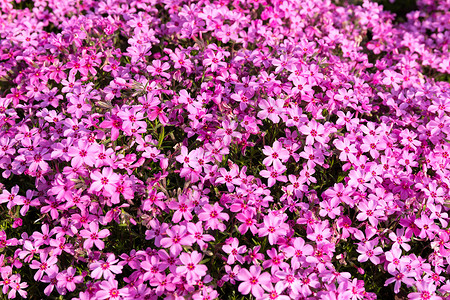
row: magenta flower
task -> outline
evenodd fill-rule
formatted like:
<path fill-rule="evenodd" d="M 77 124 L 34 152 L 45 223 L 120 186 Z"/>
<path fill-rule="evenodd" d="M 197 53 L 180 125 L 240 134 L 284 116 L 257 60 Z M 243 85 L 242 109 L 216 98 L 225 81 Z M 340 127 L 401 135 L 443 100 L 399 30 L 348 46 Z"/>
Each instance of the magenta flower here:
<path fill-rule="evenodd" d="M 110 231 L 107 229 L 103 229 L 99 231 L 99 227 L 97 222 L 91 222 L 89 225 L 89 230 L 84 229 L 80 231 L 80 235 L 87 240 L 84 241 L 83 247 L 87 249 L 91 249 L 94 244 L 99 250 L 103 250 L 104 246 L 104 242 L 100 239 L 102 239 L 110 235 Z"/>
<path fill-rule="evenodd" d="M 283 106 L 283 102 L 280 98 L 276 100 L 270 97 L 266 100 L 267 99 L 262 99 L 259 104 L 259 106 L 262 110 L 258 112 L 257 117 L 263 120 L 267 118 L 268 118 L 274 123 L 279 123 L 280 121 L 280 117 L 279 117 L 281 109 Z"/>
<path fill-rule="evenodd" d="M 236 215 L 236 219 L 238 220 L 242 223 L 238 228 L 239 232 L 243 235 L 244 234 L 248 231 L 249 228 L 252 233 L 252 234 L 256 234 L 258 232 L 258 228 L 256 226 L 257 222 L 254 217 L 255 213 L 251 210 L 246 210 Z"/>
<path fill-rule="evenodd" d="M 287 182 L 288 180 L 286 176 L 282 174 L 286 171 L 286 167 L 278 160 L 274 160 L 273 162 L 273 166 L 272 167 L 268 167 L 267 170 L 264 170 L 260 171 L 260 175 L 265 178 L 268 178 L 268 187 L 272 187 L 276 182 L 276 181 Z"/>
<path fill-rule="evenodd" d="M 180 256 L 180 260 L 183 266 L 178 266 L 176 270 L 177 274 L 185 274 L 187 279 L 188 283 L 193 283 L 200 279 L 206 275 L 207 267 L 204 265 L 199 264 L 202 259 L 202 255 L 196 251 L 194 251 L 190 254 L 183 252 Z"/>
<path fill-rule="evenodd" d="M 103 128 L 107 128 L 111 129 L 111 140 L 115 141 L 118 137 L 120 132 L 121 129 L 122 131 L 122 125 L 123 121 L 118 117 L 114 116 L 110 116 L 109 119 L 107 119 L 100 124 L 99 127 Z"/>
<path fill-rule="evenodd" d="M 56 277 L 58 282 L 57 283 L 57 287 L 61 289 L 66 289 L 71 292 L 75 290 L 76 288 L 76 284 L 82 283 L 83 281 L 83 276 L 79 275 L 75 276 L 76 272 L 76 268 L 70 267 L 67 269 L 60 273 L 58 273 Z"/>
<path fill-rule="evenodd" d="M 266 288 L 270 288 L 271 278 L 269 273 L 265 272 L 261 274 L 261 267 L 252 265 L 249 270 L 245 269 L 241 269 L 237 277 L 239 281 L 244 281 L 239 285 L 238 289 L 242 294 L 246 295 L 251 292 L 253 296 L 259 298 L 263 297 L 264 291 L 262 286 Z"/>
<path fill-rule="evenodd" d="M 207 58 L 203 60 L 203 64 L 204 66 L 208 66 L 212 72 L 216 71 L 220 66 L 225 67 L 227 66 L 227 63 L 223 61 L 224 55 L 220 52 L 215 53 L 211 50 L 207 52 Z"/>
<path fill-rule="evenodd" d="M 236 238 L 231 238 L 231 243 L 227 243 L 226 245 L 222 246 L 222 250 L 226 253 L 229 254 L 227 262 L 227 264 L 231 265 L 235 263 L 237 261 L 242 264 L 244 261 L 242 254 L 246 252 L 246 247 L 245 245 L 239 246 L 239 240 Z"/>
<path fill-rule="evenodd" d="M 204 233 L 204 229 L 203 225 L 201 221 L 200 221 L 196 223 L 195 224 L 191 222 L 187 224 L 187 229 L 190 235 L 194 238 L 196 242 L 200 247 L 201 249 L 205 249 L 209 246 L 207 242 L 212 241 L 216 240 L 215 239 L 212 235 Z"/>
<path fill-rule="evenodd" d="M 121 296 L 125 296 L 125 292 L 120 289 L 118 289 L 118 282 L 112 278 L 111 278 L 107 281 L 102 281 L 99 286 L 100 290 L 96 292 L 95 297 L 100 300 L 104 299 L 113 300 L 118 299 L 116 300 L 121 299 Z"/>
<path fill-rule="evenodd" d="M 289 227 L 289 225 L 285 223 L 281 217 L 270 214 L 264 217 L 264 226 L 260 227 L 259 230 L 259 237 L 268 236 L 269 244 L 273 245 L 277 242 L 278 238 L 287 234 Z"/>
<path fill-rule="evenodd" d="M 405 230 L 403 228 L 401 229 L 397 229 L 395 233 L 393 232 L 389 233 L 389 238 L 394 242 L 393 247 L 398 247 L 398 248 L 402 247 L 405 251 L 409 251 L 411 248 L 412 247 L 408 244 L 406 243 L 410 241 L 411 240 L 404 235 Z"/>
<path fill-rule="evenodd" d="M 92 167 L 95 164 L 97 155 L 99 151 L 99 147 L 97 144 L 93 144 L 89 143 L 85 140 L 79 140 L 76 147 L 74 146 L 70 147 L 67 153 L 72 159 L 73 166 L 78 167 L 84 164 Z"/>
<path fill-rule="evenodd" d="M 100 279 L 102 276 L 106 281 L 110 278 L 114 278 L 115 274 L 120 274 L 122 271 L 123 266 L 119 265 L 114 265 L 120 260 L 116 259 L 114 254 L 109 254 L 111 255 L 108 255 L 107 261 L 99 260 L 91 264 L 90 264 L 89 268 L 92 270 L 91 275 L 91 277 L 95 279 Z"/>
<path fill-rule="evenodd" d="M 31 262 L 30 267 L 31 269 L 35 269 L 39 270 L 35 273 L 34 278 L 35 281 L 40 281 L 44 275 L 45 274 L 49 275 L 52 272 L 58 272 L 58 268 L 56 264 L 58 260 L 59 259 L 55 256 L 49 256 L 47 252 L 41 252 L 40 255 L 40 261 L 34 260 Z"/>
<path fill-rule="evenodd" d="M 371 262 L 376 265 L 380 263 L 380 259 L 378 256 L 382 254 L 383 250 L 379 247 L 375 247 L 378 243 L 378 239 L 373 239 L 375 240 L 368 241 L 362 244 L 362 243 L 359 244 L 357 250 L 360 254 L 361 253 L 358 257 L 358 261 L 360 262 L 364 262 L 370 259 Z"/>
<path fill-rule="evenodd" d="M 335 140 L 334 145 L 335 145 L 337 149 L 341 151 L 339 158 L 342 161 L 347 161 L 347 160 L 351 162 L 355 160 L 356 160 L 355 153 L 356 155 L 357 151 L 355 145 L 351 144 L 351 142 L 347 139 L 342 140 L 344 141 L 339 140 Z"/>
<path fill-rule="evenodd" d="M 164 71 L 167 71 L 169 68 L 170 70 L 170 66 L 167 62 L 161 63 L 161 61 L 160 60 L 154 60 L 153 59 L 152 64 L 153 65 L 147 66 L 147 71 L 153 76 L 161 76 L 166 78 L 168 79 L 172 76 L 168 73 Z"/>
<path fill-rule="evenodd" d="M 264 147 L 263 152 L 267 157 L 263 160 L 263 164 L 267 167 L 271 165 L 274 161 L 274 160 L 278 160 L 282 162 L 286 162 L 289 158 L 290 157 L 289 152 L 288 150 L 284 149 L 282 143 L 281 144 L 278 140 L 274 142 L 273 147 L 265 146 Z"/>
<path fill-rule="evenodd" d="M 315 141 L 319 142 L 320 144 L 324 144 L 325 140 L 323 136 L 325 132 L 325 127 L 321 124 L 317 122 L 313 119 L 306 125 L 304 125 L 299 128 L 302 134 L 306 135 L 306 144 L 309 145 L 313 145 Z"/>
<path fill-rule="evenodd" d="M 408 299 L 413 300 L 442 300 L 442 297 L 436 295 L 436 287 L 433 282 L 424 280 L 419 282 L 416 284 L 417 292 L 415 292 L 408 294 Z"/>
<path fill-rule="evenodd" d="M 361 201 L 358 205 L 358 207 L 360 211 L 356 218 L 360 221 L 364 221 L 368 219 L 370 223 L 373 227 L 377 227 L 378 223 L 378 218 L 384 216 L 384 212 L 380 209 L 379 209 L 377 204 L 374 200 L 371 200 L 367 201 Z"/>
<path fill-rule="evenodd" d="M 170 253 L 175 254 L 179 254 L 182 250 L 182 245 L 191 245 L 196 241 L 192 236 L 187 234 L 187 230 L 186 226 L 175 225 L 170 228 L 166 230 L 167 237 L 162 238 L 160 241 L 161 246 L 165 248 L 170 248 Z"/>
<path fill-rule="evenodd" d="M 101 173 L 97 170 L 91 173 L 91 178 L 93 181 L 89 189 L 90 192 L 98 192 L 102 190 L 109 196 L 113 195 L 117 189 L 117 185 L 120 181 L 120 176 L 114 173 L 112 167 L 104 167 Z"/>
<path fill-rule="evenodd" d="M 219 203 L 215 202 L 214 205 L 207 204 L 203 206 L 202 211 L 198 215 L 199 220 L 207 222 L 205 228 L 207 229 L 211 228 L 212 229 L 218 229 L 221 231 L 225 231 L 226 227 L 227 226 L 220 221 L 227 221 L 229 218 L 228 214 L 223 212 L 222 213 L 223 209 L 224 208 L 220 207 Z"/>

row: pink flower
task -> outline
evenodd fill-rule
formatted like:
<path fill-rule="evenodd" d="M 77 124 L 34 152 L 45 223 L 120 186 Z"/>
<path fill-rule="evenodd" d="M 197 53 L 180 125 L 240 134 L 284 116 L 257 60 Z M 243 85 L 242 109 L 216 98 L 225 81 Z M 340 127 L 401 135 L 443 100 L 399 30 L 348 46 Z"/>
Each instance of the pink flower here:
<path fill-rule="evenodd" d="M 271 266 L 271 274 L 275 274 L 276 271 L 283 270 L 289 268 L 289 264 L 284 261 L 285 257 L 284 253 L 282 252 L 278 253 L 276 249 L 272 248 L 267 251 L 267 255 L 271 258 L 269 259 L 264 261 L 262 265 L 264 269 L 266 269 Z"/>
<path fill-rule="evenodd" d="M 424 238 L 428 237 L 429 239 L 433 239 L 435 235 L 436 232 L 439 232 L 439 226 L 436 225 L 433 220 L 432 220 L 427 216 L 428 215 L 422 214 L 420 219 L 415 219 L 415 223 L 420 230 L 421 230 L 419 236 L 420 238 Z"/>
<path fill-rule="evenodd" d="M 119 111 L 116 115 L 122 119 L 122 130 L 128 135 L 132 135 L 141 136 L 136 133 L 143 133 L 147 127 L 147 124 L 144 118 L 144 112 L 141 111 L 142 109 L 138 107 L 134 107 L 130 108 L 126 107 Z"/>
<path fill-rule="evenodd" d="M 161 62 L 160 60 L 154 60 L 153 59 L 152 64 L 153 65 L 147 66 L 147 71 L 153 76 L 162 76 L 168 79 L 170 79 L 171 75 L 169 73 L 165 72 L 166 70 L 170 69 L 170 65 L 166 62 L 162 63 Z"/>
<path fill-rule="evenodd" d="M 239 185 L 241 184 L 241 180 L 239 177 L 239 169 L 236 167 L 232 167 L 230 171 L 225 170 L 227 169 L 221 168 L 219 170 L 221 176 L 216 179 L 215 183 L 217 184 L 221 184 L 226 183 L 229 192 L 233 191 L 235 187 L 235 185 Z"/>
<path fill-rule="evenodd" d="M 243 235 L 244 234 L 248 231 L 249 228 L 252 233 L 253 234 L 257 234 L 258 230 L 256 226 L 257 222 L 254 218 L 255 213 L 251 210 L 248 209 L 236 215 L 236 219 L 243 223 L 238 227 L 239 232 Z"/>
<path fill-rule="evenodd" d="M 424 281 L 421 281 L 416 284 L 417 292 L 409 293 L 408 295 L 408 299 L 413 300 L 442 300 L 442 297 L 436 295 L 435 290 L 436 292 L 436 287 L 433 283 L 433 282 L 422 280 Z"/>
<path fill-rule="evenodd" d="M 359 119 L 357 118 L 353 118 L 353 114 L 351 112 L 347 112 L 345 115 L 342 111 L 338 111 L 336 114 L 339 118 L 336 122 L 336 124 L 341 126 L 345 125 L 348 132 L 355 128 L 359 123 Z"/>
<path fill-rule="evenodd" d="M 119 135 L 121 129 L 122 131 L 122 124 L 123 122 L 119 117 L 115 116 L 109 116 L 109 118 L 108 118 L 99 125 L 100 128 L 107 128 L 111 129 L 111 140 L 113 141 L 117 140 L 117 139 Z"/>
<path fill-rule="evenodd" d="M 279 123 L 280 119 L 279 115 L 283 106 L 283 101 L 282 99 L 278 99 L 276 100 L 270 97 L 266 100 L 267 99 L 262 99 L 259 104 L 261 111 L 258 112 L 257 117 L 263 120 L 267 118 L 268 118 L 274 123 Z"/>
<path fill-rule="evenodd" d="M 204 205 L 201 212 L 198 215 L 199 220 L 204 221 L 206 221 L 206 225 L 205 228 L 207 229 L 211 228 L 212 229 L 218 229 L 221 231 L 225 231 L 226 227 L 227 226 L 220 221 L 227 221 L 229 218 L 228 214 L 221 212 L 224 210 L 223 209 L 216 201 L 213 206 L 209 204 Z"/>
<path fill-rule="evenodd" d="M 397 229 L 395 234 L 394 232 L 389 233 L 389 238 L 394 242 L 393 247 L 398 247 L 398 248 L 402 247 L 405 251 L 409 251 L 411 248 L 412 247 L 408 244 L 406 243 L 410 241 L 411 240 L 404 235 L 405 230 L 403 228 L 401 229 Z"/>
<path fill-rule="evenodd" d="M 385 253 L 386 260 L 387 264 L 388 262 L 387 269 L 390 274 L 394 274 L 396 270 L 398 270 L 403 266 L 407 264 L 411 260 L 407 257 L 402 257 L 402 251 L 399 247 L 393 246 L 391 250 Z"/>
<path fill-rule="evenodd" d="M 331 200 L 324 200 L 319 203 L 319 205 L 321 208 L 320 212 L 319 210 L 319 215 L 322 217 L 328 216 L 329 218 L 333 219 L 340 215 L 341 211 L 341 207 L 337 201 L 334 201 L 330 199 Z"/>
<path fill-rule="evenodd" d="M 89 143 L 85 140 L 78 140 L 77 146 L 70 147 L 67 153 L 73 159 L 71 159 L 73 167 L 79 167 L 85 164 L 92 167 L 95 164 L 97 155 L 99 152 L 99 148 L 98 144 L 93 144 Z"/>
<path fill-rule="evenodd" d="M 98 223 L 93 221 L 89 225 L 89 230 L 84 229 L 80 231 L 80 235 L 87 240 L 84 241 L 83 247 L 87 249 L 91 249 L 94 244 L 101 251 L 104 247 L 104 242 L 100 239 L 102 239 L 110 235 L 110 231 L 107 229 L 103 229 L 99 231 L 99 228 Z"/>
<path fill-rule="evenodd" d="M 57 287 L 61 289 L 67 288 L 66 289 L 71 292 L 75 290 L 76 288 L 76 284 L 82 283 L 83 281 L 83 276 L 79 275 L 75 276 L 76 273 L 76 269 L 72 267 L 67 268 L 69 269 L 63 271 L 63 272 L 57 274 L 56 279 L 57 277 Z"/>
<path fill-rule="evenodd" d="M 294 239 L 293 245 L 288 247 L 284 250 L 287 256 L 292 258 L 291 260 L 291 264 L 294 269 L 298 269 L 302 264 L 306 262 L 306 257 L 313 254 L 314 250 L 312 246 L 308 244 L 305 244 L 305 241 L 300 237 L 298 237 Z"/>
<path fill-rule="evenodd" d="M 25 282 L 21 282 L 20 283 L 21 279 L 20 275 L 16 274 L 15 274 L 11 276 L 11 280 L 9 284 L 9 286 L 11 289 L 8 293 L 8 297 L 9 299 L 14 298 L 16 297 L 16 293 L 18 293 L 21 297 L 26 298 L 27 298 L 27 293 L 24 289 L 29 285 Z M 4 287 L 8 286 L 8 285 L 4 285 Z"/>
<path fill-rule="evenodd" d="M 393 282 L 395 282 L 394 289 L 394 293 L 399 293 L 401 284 L 402 283 L 406 284 L 408 287 L 413 285 L 416 281 L 410 277 L 414 277 L 414 273 L 410 271 L 407 270 L 405 266 L 401 266 L 399 270 L 395 270 L 391 272 L 390 273 L 395 276 L 386 280 L 384 286 L 386 286 L 392 283 Z"/>
<path fill-rule="evenodd" d="M 48 275 L 52 272 L 58 272 L 58 268 L 56 264 L 58 262 L 58 258 L 55 256 L 51 256 L 49 257 L 47 252 L 41 252 L 40 255 L 40 261 L 34 260 L 31 262 L 30 267 L 32 269 L 36 269 L 38 270 L 35 275 L 34 278 L 35 281 L 40 281 L 44 274 Z"/>
<path fill-rule="evenodd" d="M 382 254 L 383 250 L 379 247 L 374 248 L 378 243 L 378 239 L 373 239 L 375 240 L 368 241 L 364 243 L 360 243 L 358 246 L 357 251 L 362 254 L 358 256 L 358 261 L 360 262 L 364 262 L 370 259 L 371 262 L 376 265 L 380 263 L 380 259 L 378 256 Z"/>
<path fill-rule="evenodd" d="M 112 278 L 108 278 L 110 279 L 107 281 L 102 281 L 99 286 L 100 290 L 96 292 L 95 297 L 100 300 L 104 299 L 113 300 L 117 299 L 115 300 L 121 299 L 121 296 L 125 296 L 125 295 L 124 291 L 118 289 L 118 282 Z"/>
<path fill-rule="evenodd" d="M 113 195 L 117 189 L 117 185 L 120 181 L 120 176 L 114 173 L 112 167 L 103 167 L 101 174 L 98 170 L 91 172 L 91 178 L 93 181 L 89 189 L 90 192 L 98 192 L 102 190 L 109 196 Z"/>
<path fill-rule="evenodd" d="M 282 294 L 286 287 L 282 280 L 276 283 L 275 288 L 272 283 L 271 283 L 266 286 L 264 284 L 263 288 L 269 293 L 264 295 L 263 299 L 278 300 L 288 300 L 292 298 L 290 297 Z"/>
<path fill-rule="evenodd" d="M 186 278 L 188 282 L 192 284 L 206 275 L 207 267 L 198 263 L 202 260 L 202 255 L 196 251 L 194 251 L 190 254 L 183 252 L 180 256 L 180 260 L 183 266 L 178 266 L 176 270 L 177 274 L 186 274 Z"/>
<path fill-rule="evenodd" d="M 328 221 L 323 221 L 321 222 L 316 223 L 311 227 L 313 228 L 309 227 L 307 229 L 307 238 L 319 244 L 320 243 L 328 243 L 327 239 L 331 237 L 332 233 L 329 227 Z"/>
<path fill-rule="evenodd" d="M 398 90 L 399 89 L 399 85 L 398 84 L 401 80 L 400 74 L 390 70 L 384 70 L 384 74 L 385 76 L 382 82 L 386 85 L 394 87 L 394 90 Z"/>
<path fill-rule="evenodd" d="M 245 258 L 246 263 L 259 264 L 259 261 L 264 259 L 264 255 L 261 253 L 259 253 L 261 246 L 258 245 L 251 249 L 249 249 L 248 254 Z"/>
<path fill-rule="evenodd" d="M 194 238 L 196 242 L 200 247 L 201 249 L 205 249 L 209 246 L 207 242 L 216 240 L 215 239 L 212 235 L 206 234 L 204 234 L 204 228 L 202 222 L 203 221 L 200 221 L 196 223 L 189 222 L 187 225 L 187 229 L 190 235 Z"/>
<path fill-rule="evenodd" d="M 375 136 L 369 135 L 363 138 L 363 142 L 360 147 L 361 151 L 365 152 L 369 152 L 371 156 L 376 160 L 379 156 L 379 150 L 385 150 L 386 146 L 386 144 L 382 139 Z"/>
<path fill-rule="evenodd" d="M 264 225 L 260 228 L 259 229 L 259 237 L 268 236 L 269 244 L 273 245 L 277 242 L 278 238 L 287 234 L 289 227 L 289 225 L 285 223 L 281 217 L 270 214 L 271 215 L 266 215 L 264 218 Z"/>
<path fill-rule="evenodd" d="M 7 203 L 7 207 L 10 211 L 13 206 L 20 205 L 24 204 L 25 198 L 25 197 L 18 195 L 19 190 L 19 186 L 15 185 L 11 190 L 11 192 L 10 193 L 7 189 L 3 190 L 3 192 L 0 196 L 0 204 L 5 203 Z"/>
<path fill-rule="evenodd" d="M 351 170 L 349 174 L 350 179 L 347 184 L 351 187 L 356 188 L 363 192 L 369 187 L 371 188 L 373 185 L 369 183 L 369 182 L 372 177 L 372 175 L 360 169 L 356 169 L 358 170 Z"/>
<path fill-rule="evenodd" d="M 278 160 L 282 162 L 286 162 L 289 158 L 290 157 L 289 152 L 288 150 L 284 149 L 282 143 L 281 144 L 278 140 L 274 142 L 273 147 L 265 146 L 264 147 L 263 152 L 267 157 L 263 160 L 263 164 L 267 167 L 271 165 L 272 164 L 274 160 Z"/>
<path fill-rule="evenodd" d="M 240 139 L 242 138 L 242 134 L 240 132 L 236 131 L 238 124 L 234 121 L 229 122 L 228 120 L 223 120 L 222 125 L 223 129 L 219 129 L 216 131 L 216 135 L 222 137 L 224 145 L 229 145 L 231 142 L 233 137 L 239 140 Z"/>
<path fill-rule="evenodd" d="M 102 276 L 106 281 L 110 278 L 114 278 L 115 274 L 119 274 L 122 272 L 122 268 L 124 268 L 120 265 L 114 265 L 120 260 L 116 259 L 114 254 L 109 254 L 111 255 L 108 255 L 107 261 L 99 260 L 91 264 L 90 264 L 89 268 L 93 271 L 91 273 L 91 277 L 95 279 L 100 279 Z"/>
<path fill-rule="evenodd" d="M 171 201 L 168 205 L 169 208 L 175 211 L 172 217 L 172 222 L 177 223 L 179 223 L 182 219 L 182 218 L 186 220 L 187 221 L 191 221 L 193 217 L 191 212 L 195 206 L 192 200 L 188 197 L 184 195 L 180 195 L 178 199 L 178 200 Z"/>
<path fill-rule="evenodd" d="M 235 283 L 235 279 L 237 276 L 241 268 L 240 265 L 235 265 L 232 269 L 230 265 L 226 265 L 225 268 L 225 270 L 227 274 L 222 277 L 222 280 L 226 282 L 228 281 L 232 284 L 234 285 Z"/>
<path fill-rule="evenodd" d="M 306 125 L 304 125 L 299 128 L 302 134 L 307 135 L 306 140 L 306 144 L 309 145 L 313 145 L 315 141 L 319 142 L 320 144 L 324 144 L 325 140 L 323 136 L 325 132 L 325 127 L 321 124 L 317 122 L 313 119 Z"/>
<path fill-rule="evenodd" d="M 42 233 L 41 233 L 37 231 L 34 232 L 31 237 L 33 238 L 34 246 L 37 247 L 38 247 L 45 244 L 46 245 L 48 245 L 51 237 L 54 233 L 52 229 L 51 231 L 48 224 L 45 224 L 41 226 Z"/>
<path fill-rule="evenodd" d="M 216 71 L 220 66 L 222 67 L 226 67 L 227 65 L 227 63 L 223 61 L 224 55 L 220 52 L 217 53 L 217 54 L 210 50 L 210 51 L 207 52 L 207 58 L 203 60 L 203 65 L 205 66 L 209 66 L 209 67 L 211 71 L 212 72 Z"/>
<path fill-rule="evenodd" d="M 224 24 L 218 32 L 217 30 L 215 34 L 218 39 L 219 39 L 224 43 L 228 43 L 230 39 L 234 40 L 235 42 L 238 37 L 237 33 L 238 31 L 236 24 L 236 23 L 231 26 L 227 25 L 229 24 Z"/>
<path fill-rule="evenodd" d="M 278 160 L 274 160 L 273 162 L 273 166 L 272 167 L 268 167 L 267 170 L 264 170 L 260 171 L 260 175 L 265 178 L 268 178 L 268 187 L 272 187 L 276 182 L 277 181 L 286 182 L 288 181 L 286 176 L 282 174 L 287 170 L 285 166 Z"/>
<path fill-rule="evenodd" d="M 251 292 L 254 297 L 260 298 L 264 295 L 264 291 L 262 287 L 263 286 L 270 289 L 271 276 L 267 272 L 261 273 L 262 270 L 261 267 L 252 265 L 249 270 L 245 269 L 241 269 L 237 277 L 239 281 L 244 281 L 239 285 L 238 289 L 242 294 L 246 295 Z"/>
<path fill-rule="evenodd" d="M 162 238 L 160 242 L 161 246 L 165 248 L 170 248 L 170 254 L 179 254 L 182 250 L 182 245 L 191 245 L 196 241 L 192 236 L 187 234 L 187 230 L 186 226 L 175 225 L 170 228 L 166 230 L 167 237 Z"/>
<path fill-rule="evenodd" d="M 317 144 L 313 145 L 315 146 L 307 145 L 304 147 L 303 152 L 300 153 L 300 157 L 304 158 L 308 160 L 307 163 L 308 168 L 313 169 L 314 169 L 317 164 L 321 166 L 324 164 L 324 153 L 321 148 L 320 144 L 315 143 Z"/>
<path fill-rule="evenodd" d="M 339 158 L 342 161 L 347 161 L 347 160 L 351 162 L 356 160 L 355 154 L 358 152 L 356 148 L 348 139 L 344 139 L 343 141 L 339 140 L 335 140 L 334 145 L 335 145 L 337 149 L 341 151 Z"/>
<path fill-rule="evenodd" d="M 239 246 L 239 240 L 236 238 L 231 238 L 231 243 L 227 243 L 226 245 L 222 246 L 222 250 L 226 253 L 229 254 L 227 262 L 227 264 L 231 265 L 235 263 L 235 261 L 237 261 L 241 263 L 241 264 L 244 263 L 244 259 L 242 255 L 240 255 L 246 252 L 246 247 L 245 245 Z"/>
<path fill-rule="evenodd" d="M 360 211 L 358 215 L 356 216 L 357 220 L 362 221 L 366 221 L 364 220 L 368 219 L 370 223 L 375 228 L 378 224 L 378 218 L 384 216 L 384 211 L 380 210 L 376 202 L 372 200 L 366 201 L 362 200 L 359 204 L 358 202 L 358 208 Z"/>

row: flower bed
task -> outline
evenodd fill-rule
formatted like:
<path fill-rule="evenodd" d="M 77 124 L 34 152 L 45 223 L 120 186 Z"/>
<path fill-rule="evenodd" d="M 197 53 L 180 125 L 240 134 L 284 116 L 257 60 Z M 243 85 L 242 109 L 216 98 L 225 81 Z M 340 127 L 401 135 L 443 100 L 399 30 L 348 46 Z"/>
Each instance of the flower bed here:
<path fill-rule="evenodd" d="M 1 1 L 0 6 L 0 170 L 0 286 L 4 297 L 102 299 L 391 299 L 446 299 L 450 293 L 449 267 L 450 103 L 449 1 L 420 0 L 404 22 L 394 21 L 394 15 L 373 2 L 243 0 L 229 1 L 129 0 L 93 1 Z"/>

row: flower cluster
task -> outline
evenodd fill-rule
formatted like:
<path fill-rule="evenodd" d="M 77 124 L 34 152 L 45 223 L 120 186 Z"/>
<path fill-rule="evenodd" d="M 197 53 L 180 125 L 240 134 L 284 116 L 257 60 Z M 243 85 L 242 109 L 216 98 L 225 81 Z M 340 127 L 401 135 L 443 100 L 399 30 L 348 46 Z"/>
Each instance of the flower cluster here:
<path fill-rule="evenodd" d="M 328 0 L 302 1 L 238 0 L 212 1 L 154 0 L 55 1 L 1 1 L 0 38 L 0 290 L 7 297 L 68 297 L 78 299 L 233 299 L 240 295 L 261 299 L 372 299 L 396 293 L 412 299 L 444 299 L 450 296 L 450 232 L 448 211 L 450 207 L 450 83 L 445 81 L 450 71 L 450 2 L 442 0 L 420 0 L 405 22 L 394 22 L 394 15 L 368 0 L 359 5 Z"/>

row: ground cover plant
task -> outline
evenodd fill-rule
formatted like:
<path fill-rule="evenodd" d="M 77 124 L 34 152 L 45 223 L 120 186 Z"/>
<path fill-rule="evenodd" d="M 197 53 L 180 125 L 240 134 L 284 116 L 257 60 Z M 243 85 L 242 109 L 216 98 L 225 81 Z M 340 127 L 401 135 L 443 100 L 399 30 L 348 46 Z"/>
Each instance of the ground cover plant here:
<path fill-rule="evenodd" d="M 42 299 L 396 299 L 450 299 L 449 235 L 450 137 L 450 1 L 418 0 L 412 12 L 402 11 L 401 19 L 373 1 L 220 0 L 216 1 L 147 0 L 43 0 L 0 2 L 0 297 Z"/>

